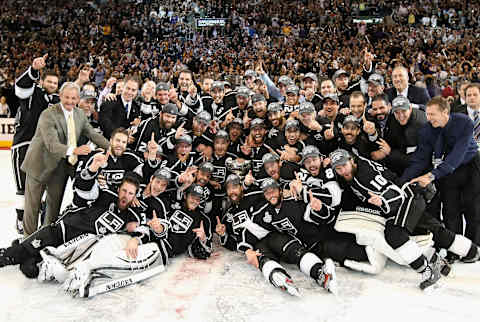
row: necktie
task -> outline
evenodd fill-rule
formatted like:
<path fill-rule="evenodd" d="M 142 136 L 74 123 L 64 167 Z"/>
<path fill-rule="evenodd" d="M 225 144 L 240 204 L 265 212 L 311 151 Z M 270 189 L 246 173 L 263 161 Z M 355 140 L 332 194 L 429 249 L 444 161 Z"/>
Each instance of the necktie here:
<path fill-rule="evenodd" d="M 129 110 L 129 107 L 130 103 L 126 103 L 125 106 L 125 111 L 128 119 Z"/>
<path fill-rule="evenodd" d="M 67 123 L 68 141 L 68 145 L 69 149 L 71 147 L 76 148 L 76 139 L 75 126 L 73 118 L 73 113 L 70 113 L 67 119 Z M 68 161 L 71 165 L 75 165 L 78 159 L 76 155 L 73 154 L 68 157 Z"/>
<path fill-rule="evenodd" d="M 475 112 L 474 110 L 474 137 L 478 144 L 479 142 L 480 144 L 480 113 L 477 109 Z"/>

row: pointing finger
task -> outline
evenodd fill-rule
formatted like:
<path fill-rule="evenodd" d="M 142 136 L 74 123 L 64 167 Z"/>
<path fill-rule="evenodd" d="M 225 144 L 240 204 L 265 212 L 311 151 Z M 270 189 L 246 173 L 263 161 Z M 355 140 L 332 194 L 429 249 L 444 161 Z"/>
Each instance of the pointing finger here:
<path fill-rule="evenodd" d="M 153 219 L 157 219 L 156 211 L 154 209 L 153 212 Z"/>
<path fill-rule="evenodd" d="M 47 53 L 42 57 L 45 61 L 47 59 L 48 55 L 48 53 Z"/>
<path fill-rule="evenodd" d="M 312 190 L 309 190 L 309 195 L 310 201 L 312 201 L 314 197 L 313 198 Z"/>
<path fill-rule="evenodd" d="M 203 230 L 204 229 L 203 224 L 203 219 L 200 224 L 200 229 Z"/>
<path fill-rule="evenodd" d="M 154 143 L 155 139 L 155 134 L 156 133 L 152 132 L 151 137 L 151 141 L 153 141 Z"/>
<path fill-rule="evenodd" d="M 220 219 L 219 216 L 216 216 L 217 221 L 217 225 L 221 225 Z"/>

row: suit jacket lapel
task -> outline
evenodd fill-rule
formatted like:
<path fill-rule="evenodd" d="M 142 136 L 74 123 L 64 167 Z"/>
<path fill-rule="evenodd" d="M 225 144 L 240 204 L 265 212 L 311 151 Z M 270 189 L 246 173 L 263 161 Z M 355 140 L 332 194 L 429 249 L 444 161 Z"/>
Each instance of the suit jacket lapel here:
<path fill-rule="evenodd" d="M 64 113 L 60 104 L 60 103 L 55 106 L 56 110 L 57 116 L 56 116 L 64 135 L 67 143 L 68 140 L 68 133 L 67 126 Z"/>

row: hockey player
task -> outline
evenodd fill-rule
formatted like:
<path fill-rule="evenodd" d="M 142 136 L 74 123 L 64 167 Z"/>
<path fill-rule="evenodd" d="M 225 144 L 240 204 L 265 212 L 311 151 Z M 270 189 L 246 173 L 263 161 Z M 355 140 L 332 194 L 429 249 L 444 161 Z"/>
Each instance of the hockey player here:
<path fill-rule="evenodd" d="M 22 242 L 0 251 L 0 266 L 20 264 L 20 269 L 24 275 L 30 278 L 38 277 L 39 271 L 37 265 L 41 260 L 40 251 L 47 246 L 52 246 L 56 247 L 83 234 L 106 235 L 126 229 L 128 222 L 140 222 L 140 215 L 130 207 L 132 201 L 135 197 L 138 189 L 139 183 L 135 176 L 126 175 L 123 180 L 117 192 L 106 190 L 100 193 L 96 181 L 96 176 L 100 167 L 106 163 L 107 155 L 98 154 L 88 169 L 84 169 L 80 177 L 82 182 L 77 179 L 77 184 L 83 192 L 84 202 L 83 207 L 74 208 L 64 214 L 56 223 L 38 230 Z M 88 201 L 96 200 L 88 207 Z"/>
<path fill-rule="evenodd" d="M 240 177 L 234 174 L 228 177 L 226 181 L 226 189 L 228 197 L 225 214 L 221 220 L 217 217 L 216 231 L 220 236 L 222 245 L 231 250 L 237 250 L 245 253 L 248 262 L 261 271 L 264 276 L 272 285 L 285 291 L 292 295 L 298 296 L 299 292 L 285 269 L 279 264 L 279 260 L 291 263 L 295 263 L 308 275 L 319 275 L 327 289 L 334 291 L 335 275 L 333 263 L 329 261 L 322 267 L 318 258 L 304 249 L 299 242 L 290 236 L 275 231 L 269 232 L 252 221 L 252 214 L 266 207 L 266 203 L 262 202 L 263 196 L 262 190 L 250 191 L 244 191 Z M 251 235 L 248 229 L 254 230 L 257 235 Z M 248 235 L 248 241 L 244 238 Z"/>
<path fill-rule="evenodd" d="M 16 228 L 18 233 L 23 235 L 24 192 L 26 175 L 20 168 L 25 156 L 27 150 L 34 135 L 40 115 L 48 106 L 59 103 L 60 99 L 57 93 L 59 79 L 57 75 L 52 71 L 43 72 L 40 86 L 35 83 L 40 77 L 39 72 L 45 68 L 48 54 L 43 55 L 45 56 L 35 58 L 29 68 L 15 81 L 15 95 L 20 99 L 19 106 L 15 119 L 15 132 L 11 149 L 12 165 L 17 192 L 16 191 L 17 199 L 15 208 L 17 213 Z"/>
<path fill-rule="evenodd" d="M 240 157 L 247 159 L 252 160 L 253 166 L 253 172 L 254 176 L 258 175 L 261 169 L 262 165 L 262 158 L 264 154 L 269 152 L 273 149 L 263 142 L 265 142 L 266 131 L 265 127 L 264 120 L 256 118 L 251 123 L 249 136 L 248 136 L 244 145 L 240 146 L 241 153 Z"/>
<path fill-rule="evenodd" d="M 143 84 L 141 90 L 140 95 L 135 99 L 140 108 L 140 116 L 143 121 L 151 117 L 156 116 L 159 112 L 159 104 L 155 97 L 156 84 L 152 81 L 148 81 Z"/>
<path fill-rule="evenodd" d="M 283 105 L 283 109 L 285 113 L 286 118 L 290 117 L 290 114 L 296 111 L 298 111 L 299 105 L 299 89 L 296 85 L 292 84 L 286 87 L 286 99 L 284 104 Z"/>
<path fill-rule="evenodd" d="M 377 207 L 381 215 L 387 219 L 384 232 L 386 241 L 405 262 L 413 269 L 422 274 L 422 280 L 419 286 L 422 290 L 433 286 L 441 277 L 443 262 L 439 255 L 434 254 L 429 261 L 423 254 L 421 250 L 415 242 L 409 238 L 420 221 L 423 220 L 425 205 L 423 197 L 413 191 L 411 186 L 406 186 L 403 190 L 394 183 L 395 178 L 394 174 L 377 163 L 361 157 L 355 158 L 347 151 L 339 149 L 333 152 L 330 156 L 332 166 L 340 177 L 342 186 L 349 189 L 363 202 L 367 202 Z M 457 235 L 443 228 L 435 227 L 432 231 L 436 246 L 447 249 L 463 257 L 470 262 L 476 261 L 480 256 L 478 247 L 461 235 Z"/>

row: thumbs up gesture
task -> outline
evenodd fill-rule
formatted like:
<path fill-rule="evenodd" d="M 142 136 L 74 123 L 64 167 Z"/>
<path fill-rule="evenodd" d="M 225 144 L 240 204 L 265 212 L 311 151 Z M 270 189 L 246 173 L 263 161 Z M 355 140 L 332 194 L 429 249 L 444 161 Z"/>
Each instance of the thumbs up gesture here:
<path fill-rule="evenodd" d="M 249 170 L 248 174 L 245 177 L 244 182 L 246 186 L 248 186 L 252 185 L 255 181 L 255 179 L 252 173 L 252 170 Z"/>
<path fill-rule="evenodd" d="M 200 227 L 192 230 L 200 240 L 201 241 L 203 242 L 206 241 L 206 235 L 204 230 L 203 221 L 200 222 Z"/>
<path fill-rule="evenodd" d="M 309 193 L 310 205 L 312 209 L 316 211 L 320 211 L 322 207 L 322 204 L 321 200 L 318 199 L 313 196 L 312 190 L 310 190 Z"/>
<path fill-rule="evenodd" d="M 216 232 L 218 235 L 223 237 L 225 234 L 226 230 L 226 226 L 223 224 L 221 222 L 218 216 L 216 216 L 217 221 L 216 228 Z"/>
<path fill-rule="evenodd" d="M 152 132 L 150 141 L 149 141 L 147 145 L 147 149 L 149 154 L 149 156 L 148 156 L 150 160 L 155 160 L 156 158 L 156 154 L 158 149 L 158 145 L 155 140 L 155 134 L 156 133 Z"/>
<path fill-rule="evenodd" d="M 297 172 L 295 172 L 296 179 L 291 181 L 289 185 L 290 187 L 290 193 L 292 197 L 296 200 L 297 200 L 300 198 L 300 194 L 303 188 L 303 185 L 300 176 L 301 175 Z"/>
<path fill-rule="evenodd" d="M 38 57 L 33 60 L 32 64 L 32 68 L 35 70 L 39 70 L 43 69 L 46 65 L 46 60 L 48 56 L 48 53 L 42 56 L 43 57 Z"/>
<path fill-rule="evenodd" d="M 164 228 L 157 216 L 155 210 L 153 210 L 153 218 L 147 222 L 147 225 L 153 230 L 157 233 L 160 233 L 164 231 Z"/>

